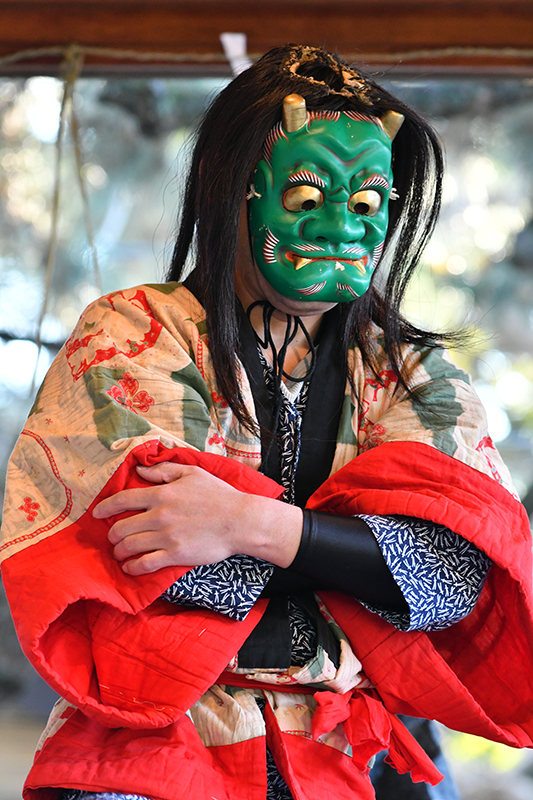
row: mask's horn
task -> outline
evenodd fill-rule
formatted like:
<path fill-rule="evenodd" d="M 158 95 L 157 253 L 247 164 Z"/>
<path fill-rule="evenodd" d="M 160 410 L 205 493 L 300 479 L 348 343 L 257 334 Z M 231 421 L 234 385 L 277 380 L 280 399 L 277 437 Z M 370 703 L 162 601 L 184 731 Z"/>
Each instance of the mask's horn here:
<path fill-rule="evenodd" d="M 286 132 L 291 133 L 301 129 L 307 123 L 307 115 L 306 102 L 304 98 L 297 94 L 292 94 L 285 97 L 283 101 L 283 128 Z"/>
<path fill-rule="evenodd" d="M 382 123 L 385 131 L 390 140 L 393 141 L 404 121 L 405 116 L 393 110 L 387 110 L 380 119 Z"/>

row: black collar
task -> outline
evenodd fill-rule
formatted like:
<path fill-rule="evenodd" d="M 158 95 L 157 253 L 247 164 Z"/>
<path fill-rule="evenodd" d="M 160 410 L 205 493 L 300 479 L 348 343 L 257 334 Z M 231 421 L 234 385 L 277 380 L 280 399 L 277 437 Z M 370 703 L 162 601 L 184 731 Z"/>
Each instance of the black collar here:
<path fill-rule="evenodd" d="M 317 337 L 316 364 L 310 383 L 305 412 L 302 420 L 301 449 L 295 484 L 296 505 L 303 507 L 312 493 L 326 480 L 329 475 L 334 456 L 345 389 L 346 369 L 341 348 L 338 321 L 338 306 L 325 314 Z M 255 334 L 242 306 L 238 303 L 239 332 L 241 347 L 240 355 L 249 379 L 255 404 L 255 409 L 261 431 L 262 462 L 261 472 L 280 482 L 280 457 L 277 439 L 272 442 L 274 419 L 274 405 L 267 389 L 257 349 Z"/>

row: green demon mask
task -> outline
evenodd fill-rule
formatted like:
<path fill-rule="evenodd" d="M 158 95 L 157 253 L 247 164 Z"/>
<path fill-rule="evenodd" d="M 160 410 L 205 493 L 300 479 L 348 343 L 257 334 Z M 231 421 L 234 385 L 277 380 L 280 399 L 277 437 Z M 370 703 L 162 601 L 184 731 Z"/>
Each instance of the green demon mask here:
<path fill-rule="evenodd" d="M 388 203 L 392 188 L 391 141 L 403 121 L 403 116 L 391 111 L 380 120 L 352 112 L 306 112 L 304 99 L 297 95 L 285 97 L 283 121 L 270 134 L 265 143 L 263 157 L 256 166 L 249 207 L 249 224 L 254 257 L 261 273 L 280 294 L 290 299 L 332 302 L 346 302 L 360 296 L 368 289 L 372 275 L 381 255 L 388 225 Z"/>

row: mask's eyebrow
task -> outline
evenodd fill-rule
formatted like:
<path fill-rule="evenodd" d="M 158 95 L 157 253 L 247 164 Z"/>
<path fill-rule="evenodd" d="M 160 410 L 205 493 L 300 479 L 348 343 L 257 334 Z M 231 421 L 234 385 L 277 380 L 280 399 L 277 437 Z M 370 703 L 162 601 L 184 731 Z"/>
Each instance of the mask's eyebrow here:
<path fill-rule="evenodd" d="M 291 182 L 299 182 L 303 181 L 310 184 L 323 188 L 326 186 L 325 181 L 318 175 L 309 171 L 305 170 L 301 170 L 289 176 L 288 180 Z"/>
<path fill-rule="evenodd" d="M 388 190 L 390 189 L 390 185 L 386 178 L 379 173 L 375 172 L 370 176 L 365 179 L 359 188 L 359 191 L 366 188 L 377 186 L 379 186 Z"/>

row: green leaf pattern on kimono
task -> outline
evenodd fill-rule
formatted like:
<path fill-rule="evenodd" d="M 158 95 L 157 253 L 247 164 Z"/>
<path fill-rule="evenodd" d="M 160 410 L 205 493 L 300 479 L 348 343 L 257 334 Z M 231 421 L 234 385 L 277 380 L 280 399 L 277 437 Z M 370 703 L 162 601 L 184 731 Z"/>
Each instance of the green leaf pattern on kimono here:
<path fill-rule="evenodd" d="M 457 381 L 471 387 L 469 375 L 444 358 L 444 350 L 438 349 L 421 351 L 420 362 L 430 379 L 428 383 L 422 385 L 415 390 L 413 408 L 421 424 L 425 429 L 433 431 L 433 445 L 439 450 L 452 457 L 456 454 L 458 445 L 454 437 L 454 433 L 465 410 L 463 406 L 458 400 Z"/>
<path fill-rule="evenodd" d="M 112 369 L 100 366 L 88 370 L 83 377 L 89 396 L 94 404 L 94 412 L 93 417 L 97 432 L 98 439 L 109 450 L 116 440 L 132 438 L 143 435 L 149 431 L 151 426 L 139 413 L 144 406 L 140 402 L 141 408 L 136 409 L 134 402 L 137 393 L 128 390 L 128 386 L 132 384 L 131 374 L 123 369 Z"/>

